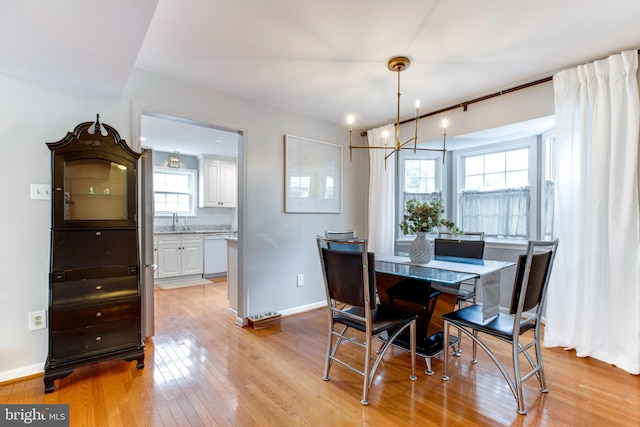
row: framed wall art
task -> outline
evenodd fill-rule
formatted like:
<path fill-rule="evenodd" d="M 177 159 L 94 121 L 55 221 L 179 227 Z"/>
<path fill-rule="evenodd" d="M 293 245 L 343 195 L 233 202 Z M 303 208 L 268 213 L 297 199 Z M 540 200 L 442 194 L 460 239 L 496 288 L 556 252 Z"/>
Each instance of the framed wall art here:
<path fill-rule="evenodd" d="M 340 213 L 342 209 L 342 146 L 285 134 L 285 213 Z"/>

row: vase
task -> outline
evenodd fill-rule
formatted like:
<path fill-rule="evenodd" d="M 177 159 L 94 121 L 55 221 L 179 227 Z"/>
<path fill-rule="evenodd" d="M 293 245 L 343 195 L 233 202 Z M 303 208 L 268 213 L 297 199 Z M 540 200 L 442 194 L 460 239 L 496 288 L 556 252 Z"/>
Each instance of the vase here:
<path fill-rule="evenodd" d="M 421 264 L 427 264 L 432 260 L 433 256 L 433 246 L 431 241 L 426 238 L 426 232 L 417 232 L 415 238 L 410 245 L 409 250 L 409 258 L 412 263 Z"/>

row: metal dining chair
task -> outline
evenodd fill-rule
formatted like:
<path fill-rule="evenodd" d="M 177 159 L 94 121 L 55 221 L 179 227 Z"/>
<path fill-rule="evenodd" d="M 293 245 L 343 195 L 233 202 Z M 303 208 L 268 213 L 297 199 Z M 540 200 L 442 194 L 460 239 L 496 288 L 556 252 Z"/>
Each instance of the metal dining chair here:
<path fill-rule="evenodd" d="M 445 337 L 449 336 L 450 326 L 455 327 L 473 340 L 472 364 L 477 363 L 476 354 L 476 345 L 480 346 L 494 362 L 507 382 L 517 403 L 517 413 L 526 414 L 522 383 L 534 376 L 538 379 L 540 392 L 547 392 L 541 348 L 540 334 L 542 314 L 547 293 L 550 275 L 559 240 L 550 241 L 529 241 L 525 255 L 519 256 L 509 313 L 500 313 L 490 320 L 484 320 L 481 306 L 477 304 L 443 315 Z M 512 356 L 513 376 L 510 375 L 505 367 L 492 351 L 491 347 L 494 341 L 485 339 L 484 336 L 497 338 L 510 344 L 512 348 Z M 529 372 L 522 376 L 520 365 L 520 355 L 525 357 L 531 368 Z M 445 354 L 442 380 L 449 380 L 448 371 L 448 358 Z M 523 341 L 525 332 L 533 331 L 533 338 L 530 342 Z M 534 358 L 527 352 L 532 348 L 535 352 Z"/>
<path fill-rule="evenodd" d="M 367 241 L 363 239 L 336 240 L 317 237 L 317 242 L 326 294 L 328 309 L 328 338 L 323 379 L 328 382 L 331 365 L 336 362 L 363 376 L 363 386 L 361 404 L 369 405 L 368 393 L 378 367 L 390 345 L 380 350 L 374 360 L 373 342 L 374 338 L 384 333 L 388 335 L 389 345 L 408 328 L 410 333 L 411 380 L 416 380 L 415 371 L 416 336 L 416 315 L 378 304 L 376 296 L 375 267 L 375 255 L 367 252 Z M 350 364 L 347 358 L 340 358 L 337 353 L 343 342 L 353 343 L 365 349 L 362 367 Z M 358 244 L 359 251 L 330 249 L 329 244 L 333 247 Z M 351 328 L 363 332 L 364 338 L 349 335 Z"/>
<path fill-rule="evenodd" d="M 485 244 L 483 232 L 465 232 L 465 234 L 460 236 L 455 236 L 450 233 L 444 232 L 440 232 L 439 237 L 434 240 L 434 256 L 445 256 L 481 259 L 484 257 L 484 252 Z M 476 297 L 477 284 L 478 278 L 471 281 L 461 283 L 457 291 L 457 297 L 456 304 L 458 309 L 462 308 L 466 302 L 471 301 L 475 303 Z M 462 335 L 458 332 L 458 341 L 455 348 L 455 355 L 461 356 L 461 343 Z M 440 290 L 447 291 L 444 287 Z M 461 236 L 465 236 L 464 240 Z"/>

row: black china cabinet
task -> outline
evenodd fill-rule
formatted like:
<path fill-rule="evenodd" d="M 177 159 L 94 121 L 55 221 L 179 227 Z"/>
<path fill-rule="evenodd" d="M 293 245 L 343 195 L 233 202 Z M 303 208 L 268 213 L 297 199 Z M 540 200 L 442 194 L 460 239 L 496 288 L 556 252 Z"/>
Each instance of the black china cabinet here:
<path fill-rule="evenodd" d="M 101 124 L 98 115 L 96 121 L 79 124 L 60 141 L 46 144 L 51 151 L 52 169 L 52 216 L 48 313 L 49 344 L 44 376 L 45 394 L 55 390 L 54 380 L 68 376 L 77 367 L 116 358 L 136 362 L 138 370 L 144 367 L 144 349 L 141 325 L 141 294 L 137 215 L 137 167 L 140 154 L 133 151 L 111 126 Z"/>

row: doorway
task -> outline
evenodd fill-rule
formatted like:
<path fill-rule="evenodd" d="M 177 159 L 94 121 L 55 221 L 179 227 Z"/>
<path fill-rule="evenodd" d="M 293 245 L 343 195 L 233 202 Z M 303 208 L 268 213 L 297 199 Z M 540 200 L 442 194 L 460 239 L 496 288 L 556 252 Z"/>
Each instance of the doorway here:
<path fill-rule="evenodd" d="M 202 205 L 198 188 L 202 183 L 201 177 L 196 178 L 193 211 L 188 214 L 178 216 L 180 227 L 202 235 L 205 229 L 222 230 L 241 233 L 239 225 L 242 211 L 242 198 L 244 182 L 242 178 L 243 164 L 243 131 L 199 120 L 154 112 L 139 110 L 140 146 L 144 154 L 142 165 L 140 198 L 141 204 L 139 211 L 141 216 L 139 223 L 140 229 L 142 262 L 145 267 L 142 273 L 143 325 L 145 337 L 154 335 L 154 291 L 156 276 L 153 269 L 159 260 L 154 255 L 158 246 L 154 246 L 154 231 L 171 224 L 175 225 L 175 215 L 167 215 L 167 208 L 173 209 L 177 205 L 165 204 L 165 212 L 158 216 L 154 214 L 154 207 L 159 205 L 154 201 L 153 176 L 154 167 L 169 170 L 177 165 L 177 169 L 202 171 L 202 158 L 219 158 L 235 164 L 236 170 L 237 205 L 220 208 Z M 237 295 L 229 295 L 230 300 L 238 301 Z M 242 314 L 237 312 L 236 324 Z M 239 282 L 235 292 L 239 293 Z M 204 260 L 200 263 L 204 266 Z"/>

